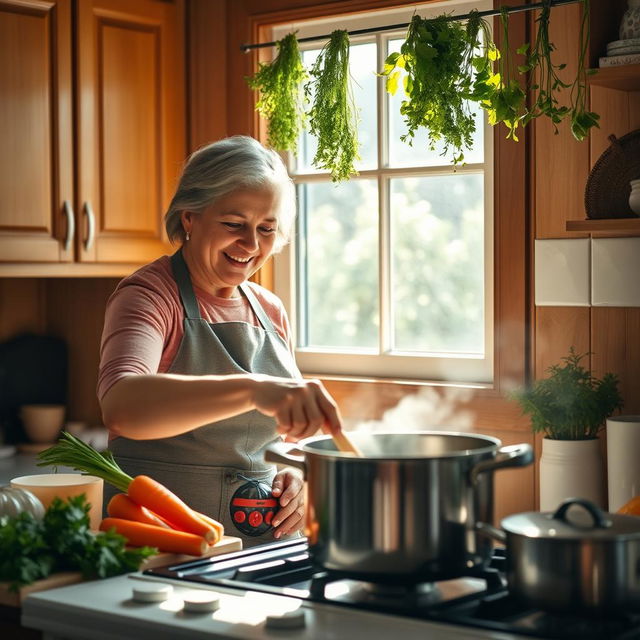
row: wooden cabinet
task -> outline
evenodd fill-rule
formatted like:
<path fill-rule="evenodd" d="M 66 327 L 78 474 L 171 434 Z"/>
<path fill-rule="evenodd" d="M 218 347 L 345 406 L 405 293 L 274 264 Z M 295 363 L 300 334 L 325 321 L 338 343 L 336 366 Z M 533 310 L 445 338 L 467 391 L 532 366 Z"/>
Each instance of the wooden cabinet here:
<path fill-rule="evenodd" d="M 0 4 L 0 154 L 0 262 L 9 263 L 141 264 L 170 250 L 163 230 L 162 215 L 169 201 L 185 155 L 183 0 L 3 0 Z"/>

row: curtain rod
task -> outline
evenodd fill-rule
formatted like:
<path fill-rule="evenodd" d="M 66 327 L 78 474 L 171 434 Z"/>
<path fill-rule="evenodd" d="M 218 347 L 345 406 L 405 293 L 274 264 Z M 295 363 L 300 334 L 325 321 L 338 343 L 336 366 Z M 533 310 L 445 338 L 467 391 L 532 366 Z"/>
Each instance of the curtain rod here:
<path fill-rule="evenodd" d="M 392 30 L 396 30 L 408 27 L 410 23 L 405 23 L 372 28 L 367 28 L 346 32 L 350 35 L 360 35 L 372 33 L 377 33 Z M 511 7 L 507 7 L 507 13 L 514 13 L 532 10 L 544 7 L 547 2 L 539 2 L 534 4 L 529 4 Z M 273 42 L 257 43 L 240 45 L 240 49 L 245 52 L 255 49 L 270 47 L 275 46 L 278 42 Z M 326 40 L 330 38 L 330 34 L 325 35 L 311 36 L 297 39 L 299 43 Z M 583 0 L 550 0 L 549 5 L 551 7 L 572 4 Z M 477 16 L 484 17 L 497 16 L 501 14 L 501 10 L 487 10 L 478 12 Z M 461 15 L 451 15 L 448 19 L 454 21 L 468 19 L 471 14 L 465 14 Z"/>

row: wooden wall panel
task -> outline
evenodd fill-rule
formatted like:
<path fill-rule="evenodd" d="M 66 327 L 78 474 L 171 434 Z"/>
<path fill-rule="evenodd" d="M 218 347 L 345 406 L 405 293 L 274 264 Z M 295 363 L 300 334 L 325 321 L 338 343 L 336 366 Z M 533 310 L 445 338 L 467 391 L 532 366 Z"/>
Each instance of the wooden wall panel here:
<path fill-rule="evenodd" d="M 624 401 L 623 414 L 640 414 L 640 308 L 592 307 L 591 312 L 591 337 L 592 363 L 594 374 L 599 377 L 608 372 L 617 374 L 620 379 L 620 387 Z"/>
<path fill-rule="evenodd" d="M 47 282 L 46 298 L 47 304 L 47 325 L 49 330 L 67 340 L 69 356 L 69 403 L 67 416 L 69 420 L 84 421 L 92 425 L 101 424 L 101 415 L 97 400 L 96 391 L 100 344 L 106 302 L 118 282 L 118 279 L 53 279 Z"/>
<path fill-rule="evenodd" d="M 539 239 L 585 236 L 565 231 L 566 220 L 585 219 L 584 204 L 584 189 L 589 170 L 589 146 L 587 141 L 579 142 L 574 139 L 570 131 L 570 123 L 565 119 L 559 126 L 559 134 L 555 136 L 552 122 L 542 116 L 535 121 L 535 196 L 536 216 L 535 237 Z M 565 81 L 572 81 L 577 70 L 576 55 L 578 48 L 578 27 L 581 13 L 581 4 L 554 7 L 549 31 L 550 39 L 556 46 L 555 61 L 567 63 L 561 76 Z M 565 105 L 569 99 L 565 92 L 560 102 Z"/>
<path fill-rule="evenodd" d="M 27 332 L 42 333 L 46 330 L 45 302 L 43 282 L 35 278 L 26 278 L 24 279 L 0 279 L 0 341 L 4 341 L 20 333 Z"/>
<path fill-rule="evenodd" d="M 224 98 L 228 81 L 227 66 L 226 18 L 227 12 L 227 3 L 208 0 L 191 0 L 187 5 L 187 40 L 190 44 L 187 63 L 188 67 L 189 117 L 188 150 L 191 152 L 208 143 L 227 136 L 227 102 Z"/>
<path fill-rule="evenodd" d="M 590 169 L 600 156 L 610 145 L 609 135 L 620 137 L 629 132 L 631 117 L 631 102 L 628 96 L 633 95 L 628 92 L 597 86 L 590 87 L 591 110 L 601 115 L 601 127 L 593 130 L 590 136 Z"/>

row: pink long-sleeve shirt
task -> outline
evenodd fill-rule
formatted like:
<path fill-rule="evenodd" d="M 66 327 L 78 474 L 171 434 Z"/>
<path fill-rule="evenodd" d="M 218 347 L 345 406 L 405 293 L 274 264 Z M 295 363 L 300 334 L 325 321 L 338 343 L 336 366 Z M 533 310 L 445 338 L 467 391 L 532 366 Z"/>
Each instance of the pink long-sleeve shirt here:
<path fill-rule="evenodd" d="M 118 380 L 133 374 L 151 374 L 167 372 L 177 352 L 184 332 L 183 323 L 184 313 L 168 256 L 163 256 L 122 280 L 107 302 L 102 339 L 97 393 L 100 402 L 106 393 Z M 212 295 L 194 286 L 202 317 L 209 323 L 239 321 L 259 326 L 259 322 L 245 297 L 223 298 Z M 289 346 L 293 350 L 290 327 L 284 307 L 278 297 L 268 290 L 254 283 L 250 283 L 251 288 L 278 332 Z"/>

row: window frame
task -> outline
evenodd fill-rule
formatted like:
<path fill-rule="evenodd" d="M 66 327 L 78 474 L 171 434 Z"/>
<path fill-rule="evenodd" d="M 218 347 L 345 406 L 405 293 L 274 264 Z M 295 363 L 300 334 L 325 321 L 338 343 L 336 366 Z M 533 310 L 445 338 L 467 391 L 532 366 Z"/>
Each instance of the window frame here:
<path fill-rule="evenodd" d="M 296 346 L 296 358 L 301 370 L 310 375 L 368 376 L 419 381 L 452 382 L 491 385 L 494 377 L 494 333 L 493 186 L 493 142 L 492 129 L 483 116 L 485 161 L 454 168 L 450 165 L 390 167 L 388 146 L 389 114 L 389 98 L 382 79 L 375 84 L 378 119 L 376 168 L 362 170 L 351 180 L 372 179 L 377 181 L 378 203 L 379 311 L 380 317 L 378 354 L 361 349 L 326 348 L 311 346 Z M 484 273 L 484 354 L 422 353 L 391 350 L 392 318 L 390 281 L 392 276 L 391 217 L 389 194 L 391 180 L 395 177 L 430 177 L 440 175 L 454 175 L 483 173 L 484 207 L 483 229 Z M 296 285 L 298 234 L 274 261 L 273 282 L 275 290 L 287 308 L 294 335 L 298 336 L 301 313 Z M 422 5 L 390 10 L 379 16 L 355 16 L 345 20 L 344 28 L 351 30 L 375 27 L 381 24 L 399 24 L 410 21 L 413 11 L 425 16 L 442 12 L 441 3 L 432 6 Z M 375 42 L 377 49 L 376 69 L 383 67 L 389 41 L 404 38 L 407 29 L 389 31 L 351 37 L 351 45 Z M 327 172 L 296 172 L 294 155 L 285 153 L 295 185 L 319 183 L 331 184 Z M 327 34 L 332 28 L 326 19 L 314 23 L 297 25 L 299 37 Z M 457 14 L 465 14 L 474 6 L 484 10 L 491 6 L 489 1 L 458 0 L 453 8 Z M 273 30 L 270 36 L 276 41 L 290 31 L 290 27 L 284 25 Z M 301 50 L 317 49 L 325 43 L 319 42 L 300 44 Z"/>
<path fill-rule="evenodd" d="M 535 160 L 532 141 L 535 134 L 535 122 L 521 132 L 518 145 L 506 139 L 504 131 L 496 126 L 492 133 L 494 144 L 494 356 L 495 377 L 492 385 L 464 385 L 409 382 L 405 380 L 384 380 L 368 377 L 325 375 L 319 377 L 339 405 L 344 419 L 376 419 L 407 396 L 427 391 L 472 415 L 473 429 L 498 435 L 508 443 L 530 438 L 528 424 L 515 403 L 505 398 L 505 391 L 525 383 L 533 371 L 534 322 L 532 261 L 534 193 L 530 168 Z M 261 0 L 260 3 L 232 3 L 225 9 L 227 43 L 224 69 L 214 75 L 214 82 L 227 88 L 225 135 L 241 134 L 252 135 L 266 143 L 266 124 L 255 111 L 256 94 L 248 88 L 245 78 L 254 73 L 259 63 L 271 59 L 266 49 L 253 50 L 247 54 L 241 47 L 245 42 L 271 42 L 274 25 L 288 24 L 294 29 L 297 21 L 330 16 L 336 18 L 359 12 L 384 10 L 390 7 L 413 6 L 411 2 L 392 0 L 345 0 L 341 2 L 305 3 L 300 0 L 290 0 L 284 5 L 278 0 Z M 528 11 L 510 15 L 510 33 L 513 50 L 530 36 L 531 19 Z M 273 290 L 273 264 L 270 259 L 252 279 Z M 212 137 L 201 124 L 191 134 L 196 141 Z M 212 44 L 209 40 L 199 40 L 198 51 L 208 51 Z M 501 34 L 494 17 L 495 40 L 499 43 Z M 494 0 L 494 9 L 498 8 L 508 0 Z"/>

